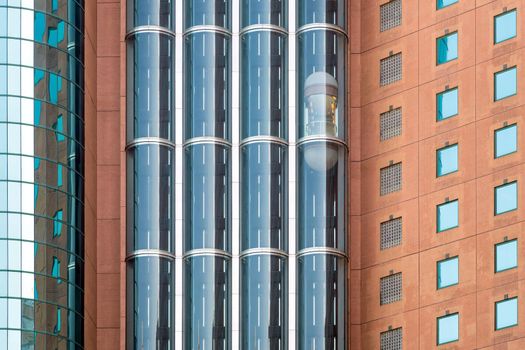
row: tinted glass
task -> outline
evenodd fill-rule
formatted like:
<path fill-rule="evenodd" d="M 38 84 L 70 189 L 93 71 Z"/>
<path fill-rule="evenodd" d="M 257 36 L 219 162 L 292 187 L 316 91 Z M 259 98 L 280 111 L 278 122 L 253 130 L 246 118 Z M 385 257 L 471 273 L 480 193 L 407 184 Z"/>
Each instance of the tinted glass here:
<path fill-rule="evenodd" d="M 495 156 L 496 158 L 504 156 L 513 153 L 517 151 L 517 125 L 512 125 L 496 130 L 495 131 Z"/>
<path fill-rule="evenodd" d="M 135 27 L 146 25 L 152 25 L 161 26 L 173 30 L 174 28 L 172 17 L 173 17 L 174 0 L 128 0 L 128 12 L 127 25 L 129 30 Z"/>
<path fill-rule="evenodd" d="M 438 280 L 437 285 L 438 289 L 448 287 L 459 283 L 459 258 L 457 257 L 452 258 L 440 261 L 437 264 L 437 276 Z"/>
<path fill-rule="evenodd" d="M 458 170 L 458 144 L 450 146 L 437 150 L 437 176 L 443 176 L 454 172 Z"/>
<path fill-rule="evenodd" d="M 314 23 L 325 23 L 338 25 L 345 28 L 345 1 L 343 0 L 315 1 L 317 0 L 301 0 L 297 2 L 297 18 L 298 28 L 304 25 Z"/>
<path fill-rule="evenodd" d="M 440 9 L 449 6 L 458 2 L 460 0 L 437 0 L 437 8 Z"/>
<path fill-rule="evenodd" d="M 242 0 L 241 10 L 242 22 L 242 27 L 255 24 L 271 24 L 283 27 L 286 27 L 287 18 L 286 9 L 286 0 L 261 0 L 257 1 L 249 0 Z"/>
<path fill-rule="evenodd" d="M 213 25 L 223 27 L 229 30 L 230 24 L 229 20 L 230 14 L 230 0 L 185 0 L 185 29 L 189 28 L 193 26 L 202 25 Z"/>
<path fill-rule="evenodd" d="M 446 119 L 454 116 L 458 114 L 458 89 L 454 88 L 437 94 L 437 119 L 438 121 Z"/>
<path fill-rule="evenodd" d="M 518 325 L 518 298 L 512 298 L 510 299 L 496 302 L 495 306 L 496 322 L 495 326 L 496 330 L 498 330 Z"/>
<path fill-rule="evenodd" d="M 494 88 L 495 90 L 495 101 L 499 100 L 515 95 L 517 91 L 517 68 L 513 67 L 496 73 L 494 74 L 495 84 Z"/>
<path fill-rule="evenodd" d="M 517 29 L 516 30 L 517 22 L 517 10 L 511 10 L 495 17 L 494 18 L 494 42 L 497 43 L 516 37 Z"/>
<path fill-rule="evenodd" d="M 459 204 L 458 199 L 450 202 L 438 205 L 437 208 L 437 231 L 439 232 L 458 227 L 459 223 Z"/>
<path fill-rule="evenodd" d="M 442 64 L 458 58 L 458 32 L 450 34 L 441 37 L 437 39 L 437 65 Z"/>
<path fill-rule="evenodd" d="M 517 209 L 517 182 L 511 182 L 513 183 L 506 184 L 495 188 L 495 215 L 501 214 Z"/>
<path fill-rule="evenodd" d="M 445 316 L 438 318 L 437 323 L 438 333 L 437 338 L 437 344 L 439 345 L 448 343 L 453 342 L 459 340 L 459 314 L 454 314 Z"/>
<path fill-rule="evenodd" d="M 518 242 L 517 240 L 511 240 L 511 241 L 500 243 L 495 246 L 495 271 L 499 272 L 503 271 L 517 267 L 518 263 L 518 256 L 517 252 Z"/>

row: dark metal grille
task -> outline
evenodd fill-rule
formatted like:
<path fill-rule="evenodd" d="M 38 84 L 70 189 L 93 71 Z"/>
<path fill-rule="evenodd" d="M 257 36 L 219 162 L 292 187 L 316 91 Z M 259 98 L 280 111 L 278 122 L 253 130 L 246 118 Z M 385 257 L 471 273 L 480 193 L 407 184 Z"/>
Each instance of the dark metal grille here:
<path fill-rule="evenodd" d="M 401 135 L 402 131 L 402 110 L 399 106 L 399 108 L 393 109 L 389 111 L 380 114 L 380 140 L 383 141 L 390 139 L 397 136 Z"/>
<path fill-rule="evenodd" d="M 387 276 L 380 279 L 380 305 L 390 304 L 401 300 L 402 296 L 402 273 L 397 273 L 392 275 Z"/>
<path fill-rule="evenodd" d="M 380 333 L 380 350 L 402 350 L 402 327 L 390 330 Z"/>
<path fill-rule="evenodd" d="M 395 218 L 387 221 L 380 224 L 380 249 L 383 250 L 391 248 L 400 245 L 402 241 L 402 219 L 401 217 Z"/>
<path fill-rule="evenodd" d="M 380 6 L 380 31 L 382 32 L 393 28 L 401 25 L 402 19 L 402 0 L 393 0 Z"/>
<path fill-rule="evenodd" d="M 402 186 L 402 163 L 397 163 L 390 166 L 380 169 L 380 194 L 381 196 L 389 194 L 395 192 L 400 191 Z"/>
<path fill-rule="evenodd" d="M 389 85 L 402 79 L 402 53 L 398 53 L 380 60 L 380 85 L 383 86 Z"/>

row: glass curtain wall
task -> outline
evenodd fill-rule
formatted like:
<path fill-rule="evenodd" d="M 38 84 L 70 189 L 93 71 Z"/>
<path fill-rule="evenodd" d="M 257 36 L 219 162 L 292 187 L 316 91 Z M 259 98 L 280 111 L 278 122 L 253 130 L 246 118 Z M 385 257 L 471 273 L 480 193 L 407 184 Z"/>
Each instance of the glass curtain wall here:
<path fill-rule="evenodd" d="M 0 1 L 0 325 L 0 349 L 83 349 L 84 249 L 84 115 L 84 55 L 83 48 L 84 16 L 83 1 L 58 0 L 54 1 Z"/>
<path fill-rule="evenodd" d="M 241 224 L 240 270 L 241 276 L 240 305 L 241 349 L 287 349 L 287 292 L 287 226 L 287 109 L 287 57 L 286 2 L 282 0 L 264 0 L 258 1 L 242 0 L 241 5 L 240 64 L 241 79 L 240 84 L 240 192 Z"/>
<path fill-rule="evenodd" d="M 183 92 L 184 138 L 183 198 L 184 236 L 183 277 L 184 288 L 183 349 L 229 349 L 231 345 L 231 155 L 230 121 L 231 111 L 231 89 L 230 85 L 231 63 L 230 2 L 223 0 L 184 0 L 184 88 Z"/>
<path fill-rule="evenodd" d="M 173 13 L 174 5 L 171 0 L 127 0 L 127 129 L 126 133 L 127 171 L 127 230 L 126 349 L 174 349 L 174 294 L 175 246 L 174 237 L 174 171 L 175 154 L 174 131 L 174 57 L 175 37 L 173 25 Z"/>
<path fill-rule="evenodd" d="M 346 173 L 347 165 L 346 126 L 346 49 L 347 45 L 345 1 L 341 0 L 322 2 L 311 0 L 297 0 L 297 107 L 298 111 L 297 150 L 297 343 L 298 349 L 346 349 L 346 277 L 347 273 L 346 220 Z"/>

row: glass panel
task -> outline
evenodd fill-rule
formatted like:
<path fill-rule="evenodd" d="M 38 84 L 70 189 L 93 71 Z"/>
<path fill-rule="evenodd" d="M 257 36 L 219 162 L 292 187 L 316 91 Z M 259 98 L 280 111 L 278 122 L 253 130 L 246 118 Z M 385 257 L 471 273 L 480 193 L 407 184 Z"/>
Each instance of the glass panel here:
<path fill-rule="evenodd" d="M 437 119 L 438 121 L 446 119 L 458 115 L 458 88 L 452 88 L 454 89 L 447 90 L 436 95 L 437 101 L 436 100 L 437 106 Z"/>
<path fill-rule="evenodd" d="M 517 125 L 515 124 L 496 130 L 495 131 L 495 158 L 501 157 L 515 152 L 517 151 Z"/>
<path fill-rule="evenodd" d="M 437 266 L 437 287 L 438 289 L 447 287 L 455 285 L 459 283 L 459 257 L 453 257 L 442 261 L 438 261 Z"/>
<path fill-rule="evenodd" d="M 517 90 L 517 68 L 513 67 L 496 73 L 494 74 L 495 84 L 495 99 L 496 101 L 515 95 Z"/>
<path fill-rule="evenodd" d="M 496 324 L 495 325 L 496 330 L 512 327 L 518 325 L 518 297 L 513 298 L 501 301 L 495 303 Z"/>
<path fill-rule="evenodd" d="M 437 319 L 438 337 L 437 341 L 438 345 L 440 345 L 460 340 L 459 339 L 459 313 L 450 315 L 444 316 Z"/>
<path fill-rule="evenodd" d="M 185 17 L 184 17 L 186 29 L 197 25 L 213 25 L 223 27 L 229 30 L 230 26 L 230 0 L 185 0 Z"/>
<path fill-rule="evenodd" d="M 516 239 L 509 241 L 501 243 L 495 245 L 495 272 L 500 272 L 511 269 L 517 267 L 518 263 L 518 256 L 517 252 L 518 242 Z"/>
<path fill-rule="evenodd" d="M 437 39 L 437 65 L 442 64 L 458 58 L 458 34 L 457 32 L 450 34 L 441 37 Z"/>
<path fill-rule="evenodd" d="M 437 177 L 442 176 L 458 171 L 458 145 L 457 144 L 449 146 L 437 150 Z"/>
<path fill-rule="evenodd" d="M 169 29 L 174 29 L 172 17 L 173 17 L 174 0 L 131 0 L 127 2 L 128 4 L 128 17 L 127 19 L 128 31 L 135 27 L 145 25 L 155 25 L 165 27 Z"/>
<path fill-rule="evenodd" d="M 346 24 L 345 17 L 345 0 L 329 0 L 325 1 L 307 0 L 299 0 L 297 3 L 297 18 L 298 28 L 307 24 L 318 23 L 323 23 L 334 24 L 339 26 L 345 28 Z"/>
<path fill-rule="evenodd" d="M 459 204 L 458 199 L 450 202 L 441 204 L 437 206 L 437 232 L 440 232 L 460 226 L 459 225 Z"/>
<path fill-rule="evenodd" d="M 499 43 L 516 37 L 517 32 L 516 28 L 517 24 L 517 13 L 516 9 L 515 9 L 494 17 L 494 43 Z"/>
<path fill-rule="evenodd" d="M 499 186 L 494 189 L 495 193 L 495 215 L 501 214 L 517 209 L 517 182 L 516 181 Z"/>
<path fill-rule="evenodd" d="M 242 20 L 241 28 L 251 25 L 258 24 L 270 24 L 285 27 L 287 22 L 286 4 L 286 0 L 261 0 L 257 1 L 249 0 L 242 0 L 241 14 Z"/>
<path fill-rule="evenodd" d="M 458 2 L 460 0 L 437 0 L 437 9 L 440 9 L 454 4 Z"/>
<path fill-rule="evenodd" d="M 287 321 L 287 299 L 285 262 L 283 258 L 267 255 L 249 256 L 241 259 L 241 281 L 242 285 L 241 318 L 241 349 L 286 349 Z"/>

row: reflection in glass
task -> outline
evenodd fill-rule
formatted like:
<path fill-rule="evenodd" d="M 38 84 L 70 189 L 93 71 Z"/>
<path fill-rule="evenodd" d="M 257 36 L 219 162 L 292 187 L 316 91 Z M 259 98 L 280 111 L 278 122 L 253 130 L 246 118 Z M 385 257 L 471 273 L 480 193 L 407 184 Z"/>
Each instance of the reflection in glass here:
<path fill-rule="evenodd" d="M 454 200 L 449 202 L 443 203 L 437 206 L 437 232 L 440 232 L 457 227 L 458 227 L 459 223 L 459 200 Z"/>
<path fill-rule="evenodd" d="M 298 28 L 306 24 L 319 23 L 325 23 L 337 25 L 344 28 L 345 26 L 345 9 L 346 1 L 342 0 L 329 0 L 325 1 L 313 0 L 299 0 L 297 3 L 297 18 Z"/>
<path fill-rule="evenodd" d="M 185 0 L 185 29 L 199 25 L 212 25 L 222 27 L 229 29 L 230 27 L 230 21 L 229 17 L 230 11 L 230 0 Z"/>
<path fill-rule="evenodd" d="M 494 132 L 495 146 L 494 144 L 495 159 L 506 155 L 511 154 L 517 151 L 517 124 L 513 124 L 496 130 Z"/>
<path fill-rule="evenodd" d="M 518 324 L 518 297 L 508 299 L 499 301 L 495 303 L 495 307 L 496 323 L 495 327 L 497 331 L 498 330 L 515 326 Z"/>
<path fill-rule="evenodd" d="M 516 37 L 517 31 L 517 10 L 513 9 L 494 17 L 494 43 L 499 43 Z"/>
<path fill-rule="evenodd" d="M 517 92 L 517 67 L 513 67 L 501 71 L 494 74 L 494 100 L 497 101 L 515 95 Z"/>
<path fill-rule="evenodd" d="M 222 257 L 208 256 L 195 256 L 184 259 L 184 284 L 185 288 L 184 297 L 184 315 L 185 319 L 184 324 L 185 349 L 204 349 L 227 350 L 230 345 L 230 297 L 229 299 L 231 285 L 230 278 L 230 264 L 228 260 Z"/>
<path fill-rule="evenodd" d="M 440 345 L 453 342 L 459 340 L 459 313 L 448 315 L 437 318 L 437 344 Z"/>
<path fill-rule="evenodd" d="M 286 27 L 287 18 L 286 9 L 286 0 L 261 0 L 257 1 L 249 0 L 242 0 L 241 7 L 241 15 L 242 21 L 241 28 L 251 25 L 258 24 L 270 24 L 283 27 Z"/>
<path fill-rule="evenodd" d="M 152 25 L 161 26 L 173 30 L 172 15 L 174 4 L 174 0 L 128 0 L 128 12 L 127 25 L 129 30 L 135 27 L 146 25 Z"/>
<path fill-rule="evenodd" d="M 503 242 L 495 245 L 495 272 L 500 272 L 515 268 L 518 266 L 518 243 L 517 238 L 509 241 Z"/>

